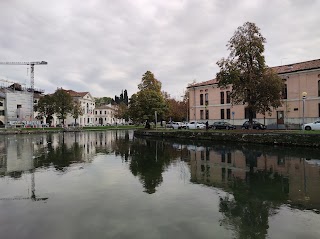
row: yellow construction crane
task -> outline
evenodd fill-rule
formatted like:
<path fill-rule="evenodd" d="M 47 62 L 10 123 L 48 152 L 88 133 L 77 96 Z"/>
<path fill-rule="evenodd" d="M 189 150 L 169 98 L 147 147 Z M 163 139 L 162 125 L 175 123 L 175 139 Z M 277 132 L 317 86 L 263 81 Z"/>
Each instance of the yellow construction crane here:
<path fill-rule="evenodd" d="M 31 102 L 32 118 L 33 120 L 33 101 L 34 83 L 34 66 L 37 65 L 45 65 L 49 64 L 45 61 L 36 61 L 34 62 L 0 62 L 0 65 L 29 65 L 30 67 L 30 77 L 31 93 L 32 97 L 31 98 Z"/>

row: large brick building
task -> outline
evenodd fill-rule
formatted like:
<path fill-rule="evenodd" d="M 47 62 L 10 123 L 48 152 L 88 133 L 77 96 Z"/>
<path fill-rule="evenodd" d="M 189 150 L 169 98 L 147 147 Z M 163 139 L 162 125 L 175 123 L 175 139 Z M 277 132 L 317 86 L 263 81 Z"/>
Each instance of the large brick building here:
<path fill-rule="evenodd" d="M 304 114 L 305 122 L 312 122 L 316 120 L 320 117 L 320 59 L 286 65 L 272 67 L 284 81 L 285 85 L 283 92 L 283 103 L 281 107 L 274 109 L 271 115 L 266 114 L 265 116 L 261 114 L 257 114 L 255 118 L 259 121 L 269 126 L 273 125 L 279 128 L 291 125 L 297 125 L 302 124 Z M 192 120 L 214 122 L 224 120 L 237 125 L 241 125 L 248 117 L 246 105 L 231 105 L 230 93 L 232 89 L 231 85 L 226 88 L 222 88 L 218 87 L 217 81 L 214 79 L 207 81 L 194 84 L 188 87 L 189 95 L 189 119 Z M 307 93 L 303 108 L 303 93 Z"/>

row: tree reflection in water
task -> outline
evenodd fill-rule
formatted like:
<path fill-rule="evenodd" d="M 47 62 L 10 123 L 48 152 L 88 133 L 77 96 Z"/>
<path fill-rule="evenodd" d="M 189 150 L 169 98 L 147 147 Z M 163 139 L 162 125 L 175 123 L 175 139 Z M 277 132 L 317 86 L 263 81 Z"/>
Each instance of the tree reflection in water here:
<path fill-rule="evenodd" d="M 129 168 L 134 176 L 138 176 L 144 188 L 146 193 L 151 194 L 156 193 L 156 188 L 162 183 L 163 179 L 162 174 L 166 168 L 170 163 L 172 155 L 169 150 L 164 143 L 156 141 L 150 141 L 136 140 L 131 149 L 131 159 Z"/>
<path fill-rule="evenodd" d="M 222 224 L 232 228 L 238 235 L 238 238 L 265 238 L 269 227 L 268 222 L 268 217 L 276 213 L 276 209 L 287 199 L 287 194 L 282 190 L 283 186 L 283 177 L 278 175 L 272 176 L 271 173 L 259 172 L 254 173 L 249 172 L 245 181 L 236 178 L 229 182 L 229 192 L 232 192 L 233 197 L 230 196 L 220 197 L 219 210 L 225 216 L 221 221 Z"/>
<path fill-rule="evenodd" d="M 35 162 L 35 167 L 45 167 L 54 166 L 55 170 L 63 171 L 67 170 L 69 166 L 73 163 L 78 163 L 83 161 L 83 153 L 84 147 L 80 146 L 78 142 L 73 142 L 68 146 L 65 142 L 65 136 L 63 133 L 57 146 L 53 147 L 52 142 L 53 142 L 52 135 L 48 133 L 47 138 L 47 148 L 42 148 L 40 152 L 37 153 L 40 155 Z"/>

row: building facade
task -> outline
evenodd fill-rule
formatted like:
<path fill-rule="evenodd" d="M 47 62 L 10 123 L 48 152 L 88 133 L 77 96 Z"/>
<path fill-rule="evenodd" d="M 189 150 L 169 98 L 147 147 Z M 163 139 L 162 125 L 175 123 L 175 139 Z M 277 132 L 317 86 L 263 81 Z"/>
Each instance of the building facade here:
<path fill-rule="evenodd" d="M 32 102 L 33 98 L 33 94 L 41 94 L 44 92 L 35 88 L 33 93 L 30 92 L 30 89 L 23 87 L 17 83 L 15 83 L 9 86 L 0 86 L 0 125 L 3 126 L 7 124 L 17 124 L 22 123 L 26 124 L 35 123 L 33 124 L 39 123 L 34 119 L 33 104 Z"/>
<path fill-rule="evenodd" d="M 124 119 L 119 119 L 115 117 L 115 107 L 110 104 L 106 105 L 104 105 L 96 107 L 94 111 L 95 117 L 95 125 L 107 125 L 122 124 L 126 123 Z"/>
<path fill-rule="evenodd" d="M 78 92 L 71 90 L 64 90 L 72 97 L 74 101 L 75 102 L 79 103 L 82 109 L 83 114 L 79 116 L 76 120 L 76 121 L 80 126 L 93 125 L 94 125 L 94 115 L 95 101 L 94 99 L 89 92 Z M 65 124 L 70 124 L 75 123 L 75 119 L 70 115 L 68 115 L 65 121 Z M 56 120 L 57 122 L 58 124 L 58 120 Z"/>
<path fill-rule="evenodd" d="M 320 59 L 275 67 L 271 68 L 283 79 L 285 86 L 282 93 L 283 99 L 283 103 L 281 107 L 273 110 L 271 115 L 256 114 L 255 119 L 270 126 L 273 125 L 278 128 L 287 127 L 291 125 L 299 125 L 305 122 L 312 122 L 320 118 Z M 208 121 L 212 123 L 216 121 L 227 121 L 236 125 L 242 125 L 245 120 L 248 119 L 248 112 L 245 105 L 232 105 L 230 95 L 232 89 L 231 85 L 225 88 L 219 88 L 216 79 L 203 82 L 197 83 L 187 87 L 189 94 L 189 119 L 199 121 Z"/>

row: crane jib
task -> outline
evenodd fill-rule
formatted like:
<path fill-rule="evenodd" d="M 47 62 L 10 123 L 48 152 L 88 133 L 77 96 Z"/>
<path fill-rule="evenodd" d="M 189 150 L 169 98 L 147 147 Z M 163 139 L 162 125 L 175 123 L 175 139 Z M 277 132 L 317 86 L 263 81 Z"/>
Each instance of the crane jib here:
<path fill-rule="evenodd" d="M 36 61 L 34 62 L 0 62 L 0 64 L 5 65 L 42 65 L 49 64 L 45 61 Z"/>

